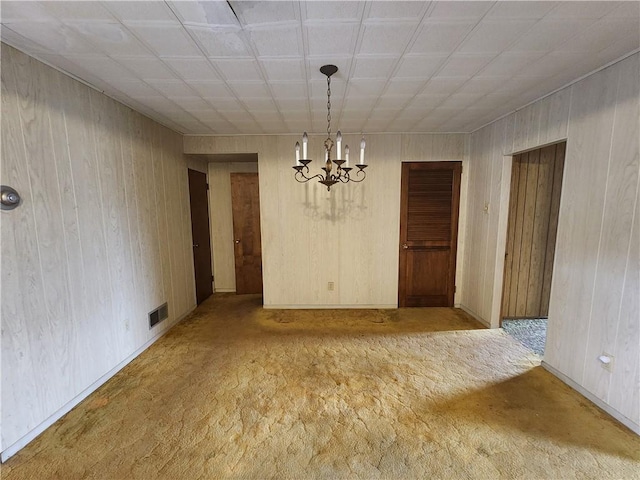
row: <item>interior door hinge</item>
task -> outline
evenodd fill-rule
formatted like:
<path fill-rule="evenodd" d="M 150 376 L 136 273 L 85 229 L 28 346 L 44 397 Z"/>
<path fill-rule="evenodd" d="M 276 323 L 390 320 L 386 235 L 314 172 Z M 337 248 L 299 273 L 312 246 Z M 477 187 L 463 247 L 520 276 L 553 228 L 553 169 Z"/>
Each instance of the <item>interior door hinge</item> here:
<path fill-rule="evenodd" d="M 454 293 L 458 292 L 457 291 L 457 286 L 454 285 Z"/>
<path fill-rule="evenodd" d="M 211 281 L 214 282 L 214 276 L 212 274 L 211 278 Z"/>
<path fill-rule="evenodd" d="M 207 182 L 206 187 L 207 192 L 209 189 L 209 185 Z"/>

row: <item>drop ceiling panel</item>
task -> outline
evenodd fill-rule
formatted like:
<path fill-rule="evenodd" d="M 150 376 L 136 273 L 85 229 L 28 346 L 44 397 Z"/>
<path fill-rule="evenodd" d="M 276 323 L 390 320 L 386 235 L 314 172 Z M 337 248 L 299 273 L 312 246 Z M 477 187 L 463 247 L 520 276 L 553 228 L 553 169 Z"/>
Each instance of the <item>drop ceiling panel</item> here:
<path fill-rule="evenodd" d="M 302 59 L 262 59 L 261 62 L 262 68 L 265 73 L 267 80 L 274 81 L 279 81 L 300 82 L 305 80 L 304 64 Z"/>
<path fill-rule="evenodd" d="M 184 28 L 177 26 L 162 26 L 134 25 L 129 27 L 131 31 L 151 49 L 157 56 L 199 56 L 201 52 L 187 33 Z"/>
<path fill-rule="evenodd" d="M 117 23 L 87 23 L 83 24 L 74 24 L 70 27 L 81 35 L 84 40 L 96 46 L 97 49 L 108 55 L 139 56 L 150 56 L 154 53 L 135 37 L 124 25 Z"/>
<path fill-rule="evenodd" d="M 405 51 L 408 42 L 417 26 L 417 22 L 412 23 L 382 24 L 365 25 L 364 32 L 359 53 L 362 54 L 400 54 Z"/>
<path fill-rule="evenodd" d="M 221 80 L 221 77 L 216 73 L 211 64 L 205 57 L 190 58 L 180 57 L 174 58 L 170 57 L 166 57 L 161 60 L 174 70 L 178 76 L 187 81 L 210 80 Z"/>
<path fill-rule="evenodd" d="M 178 19 L 165 2 L 155 1 L 117 1 L 113 2 L 103 2 L 115 17 L 125 24 L 137 23 L 166 24 L 180 25 Z M 86 2 L 71 2 L 81 4 Z"/>
<path fill-rule="evenodd" d="M 429 19 L 423 24 L 415 41 L 409 50 L 412 53 L 422 54 L 429 53 L 450 53 L 454 51 L 476 24 L 472 21 L 466 21 L 448 22 L 444 23 L 434 19 Z"/>
<path fill-rule="evenodd" d="M 202 27 L 188 26 L 187 30 L 196 40 L 203 50 L 206 55 L 213 58 L 224 57 L 250 57 L 250 53 L 242 37 L 241 30 L 234 27 L 229 28 L 217 27 Z"/>
<path fill-rule="evenodd" d="M 640 2 L 400 1 L 340 2 L 336 1 L 216 2 L 186 0 L 182 1 L 115 2 L 2 2 L 1 40 L 82 79 L 149 116 L 184 133 L 299 133 L 302 129 L 322 133 L 326 128 L 326 77 L 318 71 L 323 64 L 336 64 L 340 70 L 332 77 L 332 116 L 343 131 L 377 130 L 418 132 L 431 131 L 469 131 L 640 47 Z"/>

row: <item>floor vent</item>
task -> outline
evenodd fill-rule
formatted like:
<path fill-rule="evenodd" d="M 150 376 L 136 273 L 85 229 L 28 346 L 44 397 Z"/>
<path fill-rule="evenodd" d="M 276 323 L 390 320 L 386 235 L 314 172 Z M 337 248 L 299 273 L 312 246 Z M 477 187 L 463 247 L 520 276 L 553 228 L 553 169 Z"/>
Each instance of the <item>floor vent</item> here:
<path fill-rule="evenodd" d="M 153 327 L 168 317 L 168 305 L 169 304 L 165 303 L 156 309 L 149 313 L 149 323 L 151 329 Z"/>

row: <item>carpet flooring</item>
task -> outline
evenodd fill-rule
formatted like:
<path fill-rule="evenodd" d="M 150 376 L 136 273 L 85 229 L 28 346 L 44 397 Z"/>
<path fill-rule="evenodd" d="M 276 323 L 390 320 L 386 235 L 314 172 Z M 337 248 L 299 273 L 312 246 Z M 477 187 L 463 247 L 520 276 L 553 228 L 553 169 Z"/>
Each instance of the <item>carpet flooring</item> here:
<path fill-rule="evenodd" d="M 640 439 L 539 366 L 539 357 L 501 330 L 486 330 L 458 309 L 438 309 L 287 311 L 262 309 L 259 296 L 217 295 L 206 301 L 189 317 L 1 467 L 3 480 L 36 479 L 357 479 L 640 478 Z"/>
<path fill-rule="evenodd" d="M 537 319 L 515 319 L 502 321 L 502 328 L 510 335 L 515 338 L 521 343 L 534 351 L 538 355 L 543 356 L 545 348 L 547 325 L 547 319 L 543 318 Z"/>

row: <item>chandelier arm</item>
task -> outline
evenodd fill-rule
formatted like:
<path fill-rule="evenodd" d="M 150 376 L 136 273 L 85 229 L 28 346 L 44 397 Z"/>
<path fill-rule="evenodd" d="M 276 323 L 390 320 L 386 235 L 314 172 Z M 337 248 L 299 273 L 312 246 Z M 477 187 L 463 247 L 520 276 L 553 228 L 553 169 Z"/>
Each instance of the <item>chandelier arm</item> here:
<path fill-rule="evenodd" d="M 358 183 L 362 182 L 366 177 L 366 172 L 363 170 L 365 169 L 359 169 L 357 173 L 356 174 L 357 177 L 360 177 L 362 174 L 362 178 L 358 179 L 349 177 L 349 181 L 353 182 Z"/>
<path fill-rule="evenodd" d="M 310 177 L 306 176 L 302 171 L 297 171 L 294 176 L 295 180 L 299 182 L 300 183 L 305 183 L 316 178 L 320 180 L 324 180 L 326 178 L 321 174 L 317 174 Z"/>

